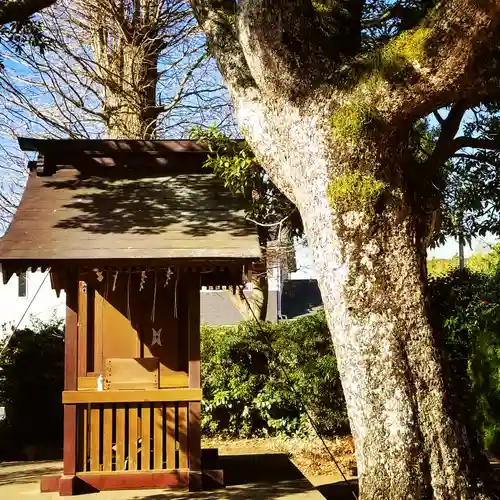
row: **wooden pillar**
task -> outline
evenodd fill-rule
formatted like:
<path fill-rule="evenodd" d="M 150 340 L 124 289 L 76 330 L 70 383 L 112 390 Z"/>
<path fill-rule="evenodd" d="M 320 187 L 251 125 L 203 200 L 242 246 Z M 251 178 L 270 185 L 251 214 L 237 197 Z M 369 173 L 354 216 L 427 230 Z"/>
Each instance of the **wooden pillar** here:
<path fill-rule="evenodd" d="M 78 301 L 79 285 L 76 273 L 73 273 L 68 276 L 66 290 L 66 315 L 65 338 L 65 370 L 64 389 L 67 391 L 77 391 L 78 350 Z M 69 405 L 64 405 L 64 450 L 63 455 L 64 459 L 63 474 L 60 480 L 59 487 L 59 492 L 61 496 L 66 496 L 73 495 L 75 479 L 77 459 L 77 407 L 74 403 Z"/>
<path fill-rule="evenodd" d="M 189 276 L 187 287 L 188 321 L 188 344 L 189 366 L 188 372 L 190 388 L 201 388 L 200 367 L 200 275 L 194 273 Z M 189 491 L 199 491 L 202 487 L 201 460 L 201 424 L 200 420 L 201 406 L 201 402 L 191 402 L 189 405 L 189 427 L 188 432 L 189 440 L 188 444 L 189 452 Z"/>
<path fill-rule="evenodd" d="M 78 316 L 77 320 L 78 330 L 78 377 L 85 377 L 87 374 L 87 322 L 88 315 L 87 288 L 87 284 L 83 281 L 79 281 L 78 304 Z"/>
<path fill-rule="evenodd" d="M 188 341 L 189 367 L 188 371 L 190 388 L 201 388 L 200 367 L 200 280 L 200 276 L 193 274 L 190 278 L 188 285 Z"/>

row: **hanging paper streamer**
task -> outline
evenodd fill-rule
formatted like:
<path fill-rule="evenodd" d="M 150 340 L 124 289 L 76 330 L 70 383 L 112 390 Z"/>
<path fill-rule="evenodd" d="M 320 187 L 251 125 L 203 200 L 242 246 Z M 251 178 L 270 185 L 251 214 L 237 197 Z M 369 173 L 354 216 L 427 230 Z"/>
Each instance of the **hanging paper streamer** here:
<path fill-rule="evenodd" d="M 164 286 L 165 287 L 167 286 L 170 281 L 173 274 L 174 274 L 170 267 L 167 269 L 166 276 L 166 280 Z"/>
<path fill-rule="evenodd" d="M 103 272 L 101 271 L 97 268 L 96 267 L 93 271 L 96 273 L 97 279 L 100 284 L 104 279 Z"/>
<path fill-rule="evenodd" d="M 140 286 L 139 290 L 142 291 L 144 289 L 146 278 L 146 271 L 141 271 L 141 277 Z"/>
<path fill-rule="evenodd" d="M 176 318 L 178 317 L 177 304 L 177 291 L 178 281 L 178 277 L 176 277 L 174 295 L 174 318 Z"/>
<path fill-rule="evenodd" d="M 161 337 L 162 328 L 160 328 L 157 330 L 156 331 L 153 327 L 152 332 L 153 330 L 152 345 L 151 343 L 152 346 L 157 345 L 161 347 L 162 346 Z"/>
<path fill-rule="evenodd" d="M 131 320 L 131 315 L 130 300 L 131 280 L 131 271 L 129 270 L 128 278 L 127 291 L 127 317 L 130 322 Z"/>
<path fill-rule="evenodd" d="M 153 324 L 155 320 L 155 318 L 156 300 L 157 290 L 157 274 L 155 270 L 154 277 L 154 286 L 153 303 L 151 315 L 151 320 Z"/>
<path fill-rule="evenodd" d="M 118 276 L 118 271 L 115 271 L 113 279 L 113 283 L 112 290 L 114 292 L 116 291 L 116 287 Z"/>
<path fill-rule="evenodd" d="M 105 288 L 105 293 L 104 297 L 106 301 L 108 300 L 109 292 L 109 288 L 110 282 L 109 284 L 109 280 L 110 279 L 106 279 Z M 109 272 L 106 272 L 108 278 L 109 278 Z"/>

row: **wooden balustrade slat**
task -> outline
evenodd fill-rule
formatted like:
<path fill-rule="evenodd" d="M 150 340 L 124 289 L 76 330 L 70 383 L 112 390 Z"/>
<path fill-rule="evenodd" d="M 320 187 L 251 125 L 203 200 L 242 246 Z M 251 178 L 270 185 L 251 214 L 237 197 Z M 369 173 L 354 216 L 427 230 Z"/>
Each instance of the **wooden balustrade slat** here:
<path fill-rule="evenodd" d="M 151 462 L 150 458 L 151 450 L 151 408 L 149 404 L 144 404 L 141 411 L 142 413 L 142 437 L 141 450 L 141 470 L 151 470 Z"/>
<path fill-rule="evenodd" d="M 100 415 L 101 409 L 99 405 L 91 405 L 90 414 L 91 412 L 90 425 L 90 472 L 100 472 Z"/>
<path fill-rule="evenodd" d="M 154 469 L 159 470 L 163 468 L 163 403 L 155 403 L 154 406 Z"/>
<path fill-rule="evenodd" d="M 137 470 L 138 439 L 138 407 L 130 405 L 128 409 L 129 415 L 129 457 L 128 470 L 133 471 Z"/>
<path fill-rule="evenodd" d="M 167 447 L 166 467 L 169 469 L 175 469 L 176 465 L 176 424 L 175 405 L 170 404 L 166 406 L 166 449 Z"/>
<path fill-rule="evenodd" d="M 126 436 L 125 427 L 125 406 L 122 404 L 116 406 L 116 446 L 115 444 L 116 452 L 116 465 L 115 467 L 117 471 L 121 471 L 125 470 L 125 434 Z"/>
<path fill-rule="evenodd" d="M 103 471 L 112 471 L 112 448 L 113 426 L 113 408 L 111 404 L 107 404 L 103 406 Z"/>
<path fill-rule="evenodd" d="M 189 458 L 188 449 L 188 410 L 187 403 L 179 403 L 178 408 L 178 438 L 179 460 L 179 469 L 188 469 L 188 456 Z"/>
<path fill-rule="evenodd" d="M 79 456 L 78 469 L 84 472 L 88 471 L 88 435 L 89 431 L 88 420 L 88 405 L 83 405 L 85 406 L 80 407 L 78 412 L 78 416 L 79 440 L 80 445 Z"/>

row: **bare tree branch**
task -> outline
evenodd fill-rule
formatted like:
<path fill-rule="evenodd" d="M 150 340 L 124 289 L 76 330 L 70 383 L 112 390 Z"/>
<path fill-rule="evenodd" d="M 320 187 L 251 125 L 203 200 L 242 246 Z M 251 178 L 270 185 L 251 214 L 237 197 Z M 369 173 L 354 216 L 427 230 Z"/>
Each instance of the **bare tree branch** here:
<path fill-rule="evenodd" d="M 96 137 L 104 135 L 117 138 L 145 138 L 187 135 L 190 128 L 207 120 L 217 123 L 230 123 L 231 107 L 226 92 L 210 58 L 206 57 L 205 40 L 185 3 L 174 0 L 145 0 L 140 2 L 138 14 L 134 14 L 132 0 L 118 3 L 112 0 L 79 0 L 68 4 L 60 4 L 42 14 L 41 22 L 55 49 L 43 55 L 28 45 L 21 47 L 18 53 L 4 42 L 4 58 L 12 61 L 0 77 L 9 101 L 25 110 L 27 119 L 36 118 L 38 126 L 59 136 L 82 137 Z"/>
<path fill-rule="evenodd" d="M 482 138 L 462 137 L 458 137 L 454 139 L 452 146 L 455 151 L 465 148 L 483 149 L 494 150 L 500 149 L 500 138 L 497 140 Z"/>
<path fill-rule="evenodd" d="M 463 136 L 455 137 L 458 132 L 464 115 L 469 107 L 466 101 L 461 101 L 453 106 L 446 119 L 442 120 L 441 132 L 433 152 L 427 161 L 432 168 L 440 168 L 450 157 L 478 159 L 476 155 L 462 154 L 457 154 L 457 151 L 468 148 L 473 149 L 479 149 L 496 150 L 500 149 L 500 140 L 481 138 L 476 138 Z"/>
<path fill-rule="evenodd" d="M 377 27 L 381 26 L 388 21 L 400 15 L 401 8 L 401 4 L 402 3 L 398 2 L 390 8 L 383 12 L 380 16 L 364 20 L 361 24 L 364 29 Z"/>
<path fill-rule="evenodd" d="M 433 113 L 433 114 L 435 118 L 441 126 L 443 126 L 444 120 L 437 109 Z"/>
<path fill-rule="evenodd" d="M 476 161 L 481 163 L 482 164 L 488 164 L 497 168 L 498 164 L 496 164 L 487 157 L 483 155 L 473 154 L 461 153 L 457 153 L 452 156 L 452 158 L 463 159 L 468 159 Z"/>
<path fill-rule="evenodd" d="M 441 132 L 437 141 L 434 149 L 427 161 L 427 164 L 432 168 L 436 169 L 443 165 L 454 152 L 456 151 L 453 146 L 453 142 L 456 135 L 457 134 L 464 115 L 469 106 L 465 101 L 460 101 L 453 105 L 448 115 L 441 123 Z"/>
<path fill-rule="evenodd" d="M 98 138 L 107 137 L 144 139 L 151 138 L 186 137 L 194 126 L 209 123 L 222 124 L 228 133 L 234 133 L 231 104 L 213 60 L 207 56 L 205 37 L 201 32 L 187 3 L 176 0 L 120 0 L 77 0 L 70 2 L 60 2 L 38 15 L 45 36 L 49 38 L 52 49 L 43 53 L 27 43 L 14 48 L 6 39 L 0 41 L 5 68 L 0 73 L 0 159 L 0 193 L 12 201 L 12 206 L 0 197 L 0 230 L 5 227 L 18 200 L 26 176 L 25 165 L 28 158 L 18 153 L 16 143 L 11 142 L 19 135 L 62 138 Z"/>
<path fill-rule="evenodd" d="M 208 40 L 208 46 L 211 53 L 215 56 L 220 70 L 226 82 L 233 90 L 243 88 L 254 87 L 255 83 L 245 58 L 238 36 L 236 25 L 237 2 L 233 0 L 191 0 L 191 4 L 197 19 Z"/>

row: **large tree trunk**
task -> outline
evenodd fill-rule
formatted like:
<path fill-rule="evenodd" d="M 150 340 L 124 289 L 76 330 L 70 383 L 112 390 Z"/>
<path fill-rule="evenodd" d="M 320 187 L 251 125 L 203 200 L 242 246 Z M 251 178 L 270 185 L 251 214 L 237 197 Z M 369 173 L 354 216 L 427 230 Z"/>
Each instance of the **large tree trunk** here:
<path fill-rule="evenodd" d="M 306 236 L 312 252 L 337 358 L 356 449 L 362 500 L 466 500 L 493 498 L 474 473 L 475 458 L 483 465 L 481 455 L 475 456 L 469 445 L 465 428 L 452 420 L 439 356 L 426 307 L 424 243 L 436 204 L 433 177 L 458 147 L 454 139 L 466 108 L 498 90 L 498 69 L 485 61 L 495 56 L 500 39 L 500 3 L 496 0 L 444 0 L 426 14 L 417 28 L 407 30 L 372 52 L 362 44 L 364 0 L 296 0 L 190 0 L 232 94 L 238 119 L 249 143 L 274 183 L 297 205 L 303 220 Z M 448 104 L 452 109 L 442 126 L 441 136 L 428 160 L 417 163 L 411 146 L 413 128 L 417 120 Z"/>
<path fill-rule="evenodd" d="M 344 141 L 338 145 L 332 138 L 328 117 L 320 105 L 310 107 L 308 116 L 291 104 L 279 112 L 254 101 L 241 99 L 238 108 L 238 116 L 254 149 L 266 160 L 282 162 L 281 168 L 303 218 L 307 239 L 312 251 L 329 325 L 331 330 L 355 442 L 362 500 L 481 499 L 484 486 L 468 467 L 472 455 L 484 466 L 483 457 L 475 455 L 468 447 L 465 429 L 452 420 L 443 378 L 440 357 L 434 342 L 434 333 L 429 322 L 425 290 L 425 249 L 426 214 L 413 204 L 415 188 L 404 172 L 412 172 L 402 146 L 387 148 L 387 142 Z M 366 179 L 382 179 L 385 192 L 372 199 L 363 198 L 363 190 L 353 185 L 349 196 L 362 196 L 342 207 L 344 193 L 332 193 L 332 172 L 339 172 L 339 177 L 356 183 L 360 167 L 359 157 L 368 155 L 372 160 L 364 173 Z M 385 151 L 398 151 L 398 156 Z"/>
<path fill-rule="evenodd" d="M 140 139 L 149 140 L 155 138 L 157 119 L 163 108 L 157 102 L 158 60 L 163 48 L 163 42 L 158 35 L 159 16 L 161 16 L 161 2 L 154 0 L 134 4 L 131 12 L 127 12 L 127 6 L 123 2 L 111 12 L 107 3 L 102 0 L 81 0 L 81 9 L 89 9 L 91 21 L 87 28 L 90 32 L 99 80 L 104 92 L 104 113 L 106 117 L 107 136 L 112 139 Z"/>
<path fill-rule="evenodd" d="M 141 46 L 126 45 L 119 50 L 119 59 L 112 62 L 112 66 L 108 70 L 108 76 L 110 80 L 105 89 L 105 102 L 104 111 L 108 118 L 107 130 L 109 138 L 116 139 L 154 139 L 156 135 L 156 124 L 158 112 L 156 90 L 158 74 L 157 69 L 157 62 L 158 54 L 150 54 Z"/>
<path fill-rule="evenodd" d="M 475 494 L 467 494 L 467 476 L 459 472 L 463 465 L 458 442 L 445 407 L 446 400 L 439 360 L 433 341 L 433 334 L 426 316 L 424 286 L 421 276 L 423 254 L 415 246 L 413 225 L 409 219 L 396 223 L 398 213 L 391 214 L 372 235 L 368 226 L 360 228 L 361 213 L 346 214 L 353 224 L 346 230 L 355 232 L 357 241 L 339 241 L 338 229 L 324 227 L 331 217 L 329 204 L 325 202 L 322 210 L 317 206 L 309 218 L 307 234 L 313 248 L 326 312 L 332 333 L 355 443 L 362 499 L 478 498 Z M 321 235 L 314 227 L 322 227 Z"/>

